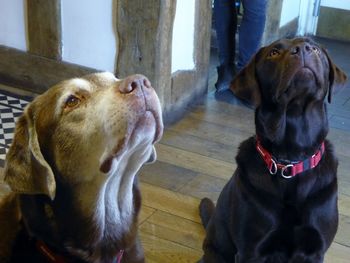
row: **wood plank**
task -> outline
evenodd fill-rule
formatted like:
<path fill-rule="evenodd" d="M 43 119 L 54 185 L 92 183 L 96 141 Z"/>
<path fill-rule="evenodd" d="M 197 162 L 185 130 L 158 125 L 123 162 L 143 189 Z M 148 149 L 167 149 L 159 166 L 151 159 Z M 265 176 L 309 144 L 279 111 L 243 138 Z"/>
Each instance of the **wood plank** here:
<path fill-rule="evenodd" d="M 179 192 L 196 198 L 201 199 L 205 197 L 207 197 L 211 199 L 215 202 L 216 202 L 223 188 L 226 184 L 227 183 L 227 179 L 223 179 L 207 175 L 201 174 L 195 178 L 183 187 Z"/>
<path fill-rule="evenodd" d="M 156 185 L 165 189 L 177 191 L 190 181 L 196 177 L 199 173 L 186 168 L 157 160 L 154 164 L 150 165 L 144 165 L 141 169 L 139 173 L 139 177 L 141 181 L 147 183 L 151 184 Z"/>
<path fill-rule="evenodd" d="M 211 141 L 229 145 L 238 147 L 242 141 L 250 137 L 255 131 L 250 132 L 238 130 L 233 128 L 204 121 L 199 121 L 195 119 L 188 116 L 167 129 L 177 132 L 181 134 L 187 134 L 191 135 L 196 136 L 207 141 Z"/>
<path fill-rule="evenodd" d="M 148 234 L 141 231 L 140 234 L 141 240 L 145 253 L 145 257 L 148 263 L 172 263 L 176 262 L 177 263 L 192 263 L 198 261 L 202 255 L 202 253 L 198 251 L 176 243 L 153 236 Z"/>
<path fill-rule="evenodd" d="M 216 106 L 213 110 L 210 106 L 211 104 L 207 102 L 206 104 L 200 105 L 189 112 L 189 116 L 198 120 L 210 122 L 211 123 L 229 127 L 239 130 L 248 132 L 250 134 L 256 133 L 255 132 L 254 115 L 254 111 L 248 108 L 235 105 L 228 106 L 226 102 L 224 106 L 218 102 L 215 103 Z M 223 107 L 218 107 L 219 104 Z"/>
<path fill-rule="evenodd" d="M 337 104 L 337 105 L 329 107 L 329 111 L 328 112 L 329 116 L 335 116 L 344 117 L 348 117 L 350 113 L 350 111 L 344 108 L 341 104 Z M 349 98 L 349 96 L 348 95 L 344 95 L 343 99 L 347 101 Z"/>
<path fill-rule="evenodd" d="M 185 134 L 174 131 L 168 129 L 164 134 L 161 142 L 162 144 L 170 146 L 191 152 L 203 155 L 215 159 L 220 160 L 231 163 L 235 162 L 235 158 L 237 150 L 237 147 L 230 145 L 224 144 L 217 142 L 205 140 L 193 135 Z"/>
<path fill-rule="evenodd" d="M 342 154 L 338 152 L 338 148 L 336 144 L 335 147 L 335 152 L 339 162 L 337 173 L 338 173 L 338 178 L 340 181 L 341 182 L 346 182 L 350 183 L 350 166 L 349 157 L 345 156 Z"/>
<path fill-rule="evenodd" d="M 338 178 L 338 193 L 343 195 L 344 196 L 350 197 L 350 182 L 343 180 L 339 180 Z"/>
<path fill-rule="evenodd" d="M 216 112 L 222 112 L 230 114 L 233 119 L 237 116 L 233 114 L 240 108 L 240 112 L 241 110 L 245 116 L 254 113 L 253 109 L 247 107 L 243 104 L 237 99 L 237 103 L 229 103 L 226 101 L 222 100 L 220 96 L 217 96 L 216 92 L 213 92 L 209 93 L 204 103 L 203 102 L 203 107 L 204 107 L 211 111 Z M 232 94 L 231 92 L 227 94 Z M 224 95 L 228 96 L 226 93 Z M 252 120 L 254 120 L 253 117 Z"/>
<path fill-rule="evenodd" d="M 330 127 L 335 128 L 346 131 L 350 131 L 350 121 L 348 117 L 344 117 L 335 115 L 333 115 L 330 119 L 329 123 Z"/>
<path fill-rule="evenodd" d="M 143 222 L 144 222 L 150 217 L 151 217 L 154 212 L 155 214 L 156 209 L 143 205 L 142 204 L 141 209 L 139 216 L 139 220 L 138 222 L 140 226 Z"/>
<path fill-rule="evenodd" d="M 157 211 L 145 222 L 140 226 L 140 231 L 144 232 L 156 237 L 177 243 L 196 250 L 202 251 L 202 243 L 205 236 L 205 231 L 202 225 L 189 220 L 184 219 L 180 217 L 161 211 Z"/>
<path fill-rule="evenodd" d="M 179 149 L 158 143 L 156 147 L 158 155 L 158 160 L 169 163 L 179 166 L 204 174 L 212 175 L 212 176 L 224 179 L 229 179 L 232 175 L 236 167 L 236 163 L 230 163 L 208 157 L 198 154 L 189 152 L 185 150 Z"/>
<path fill-rule="evenodd" d="M 347 157 L 350 157 L 350 146 L 349 148 L 350 143 L 350 139 L 349 132 L 343 131 L 339 129 L 333 128 L 331 128 L 328 137 L 330 141 L 334 144 L 336 154 L 341 154 Z"/>
<path fill-rule="evenodd" d="M 29 51 L 33 54 L 46 57 L 48 58 L 61 60 L 62 54 L 61 17 L 61 0 L 33 0 L 27 1 L 28 33 L 29 47 Z"/>
<path fill-rule="evenodd" d="M 199 199 L 183 195 L 184 194 L 177 193 L 144 183 L 141 183 L 141 191 L 143 198 L 143 204 L 146 206 L 186 219 L 199 223 L 200 223 L 199 213 L 198 211 Z"/>
<path fill-rule="evenodd" d="M 327 252 L 325 256 L 325 263 L 349 263 L 350 261 L 349 254 L 350 256 L 350 247 L 344 246 L 339 244 L 335 242 L 333 242 L 331 246 Z"/>
<path fill-rule="evenodd" d="M 339 194 L 338 197 L 338 205 L 342 215 L 348 216 L 350 219 L 350 196 L 342 194 Z M 349 191 L 350 189 L 350 188 L 348 189 Z"/>
<path fill-rule="evenodd" d="M 338 230 L 335 239 L 336 242 L 340 244 L 345 246 L 350 247 L 350 218 L 349 216 L 341 215 L 342 211 L 340 209 L 339 221 Z"/>

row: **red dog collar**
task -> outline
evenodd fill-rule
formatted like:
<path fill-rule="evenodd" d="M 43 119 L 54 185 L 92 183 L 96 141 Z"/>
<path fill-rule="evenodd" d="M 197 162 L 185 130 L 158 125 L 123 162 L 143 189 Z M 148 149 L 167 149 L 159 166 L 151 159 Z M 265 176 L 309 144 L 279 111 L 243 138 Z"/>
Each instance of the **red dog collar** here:
<path fill-rule="evenodd" d="M 45 256 L 49 263 L 64 263 L 71 262 L 71 261 L 64 259 L 66 258 L 62 256 L 53 252 L 45 243 L 39 240 L 36 241 L 36 246 L 39 252 L 44 256 Z M 124 250 L 120 250 L 113 261 L 113 263 L 121 263 L 121 262 L 123 256 Z"/>
<path fill-rule="evenodd" d="M 309 158 L 303 161 L 297 162 L 283 163 L 278 163 L 274 157 L 262 146 L 259 139 L 257 137 L 256 142 L 256 148 L 259 153 L 266 164 L 269 171 L 271 175 L 277 174 L 278 171 L 280 171 L 282 177 L 287 178 L 295 177 L 294 176 L 307 170 L 312 169 L 317 166 L 321 159 L 325 150 L 325 144 L 323 141 L 319 150 L 313 155 Z"/>

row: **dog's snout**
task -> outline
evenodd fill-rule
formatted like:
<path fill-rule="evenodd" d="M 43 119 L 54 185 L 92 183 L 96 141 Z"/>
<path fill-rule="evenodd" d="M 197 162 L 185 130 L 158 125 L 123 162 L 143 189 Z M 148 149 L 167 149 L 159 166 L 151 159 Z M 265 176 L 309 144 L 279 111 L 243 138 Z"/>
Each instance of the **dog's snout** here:
<path fill-rule="evenodd" d="M 298 54 L 300 51 L 300 47 L 299 46 L 295 46 L 291 48 L 291 54 L 294 55 Z"/>
<path fill-rule="evenodd" d="M 301 53 L 306 54 L 311 53 L 314 48 L 310 43 L 300 43 L 296 45 L 292 47 L 291 46 L 290 53 L 292 55 L 299 55 Z"/>
<path fill-rule="evenodd" d="M 304 46 L 304 51 L 309 52 L 312 50 L 311 45 L 310 45 L 306 43 Z"/>
<path fill-rule="evenodd" d="M 151 84 L 150 82 L 145 76 L 141 75 L 134 75 L 127 77 L 119 86 L 119 91 L 122 93 L 130 93 L 134 91 L 135 90 L 143 88 L 151 88 Z"/>

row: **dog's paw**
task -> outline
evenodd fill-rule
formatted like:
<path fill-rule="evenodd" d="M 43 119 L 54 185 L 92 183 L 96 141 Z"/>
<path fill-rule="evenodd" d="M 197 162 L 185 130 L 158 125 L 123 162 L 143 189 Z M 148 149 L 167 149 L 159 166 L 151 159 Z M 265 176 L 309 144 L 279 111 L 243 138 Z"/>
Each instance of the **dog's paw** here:
<path fill-rule="evenodd" d="M 272 231 L 267 235 L 265 237 L 261 242 L 258 247 L 258 251 L 260 256 L 267 257 L 275 258 L 277 259 L 281 257 L 288 254 L 288 250 L 293 246 L 293 242 L 291 238 L 290 239 L 290 235 L 286 229 L 279 229 Z M 279 262 L 281 261 L 277 261 L 275 262 Z M 265 261 L 268 262 L 270 261 Z"/>
<path fill-rule="evenodd" d="M 265 256 L 263 261 L 261 262 L 268 263 L 286 263 L 288 262 L 288 258 L 286 254 L 282 252 L 276 252 L 270 255 Z"/>
<path fill-rule="evenodd" d="M 213 201 L 208 198 L 203 198 L 200 203 L 199 207 L 200 215 L 202 222 L 205 228 L 206 227 L 211 217 L 215 210 L 215 206 L 213 202 Z"/>
<path fill-rule="evenodd" d="M 301 251 L 307 255 L 315 254 L 318 252 L 323 251 L 324 243 L 322 238 L 319 232 L 314 228 L 310 226 L 303 226 L 295 229 L 295 246 L 297 251 Z"/>
<path fill-rule="evenodd" d="M 300 253 L 294 253 L 292 257 L 288 262 L 291 263 L 322 263 L 323 261 L 323 255 L 318 254 L 310 255 L 305 255 L 304 253 L 298 252 Z"/>

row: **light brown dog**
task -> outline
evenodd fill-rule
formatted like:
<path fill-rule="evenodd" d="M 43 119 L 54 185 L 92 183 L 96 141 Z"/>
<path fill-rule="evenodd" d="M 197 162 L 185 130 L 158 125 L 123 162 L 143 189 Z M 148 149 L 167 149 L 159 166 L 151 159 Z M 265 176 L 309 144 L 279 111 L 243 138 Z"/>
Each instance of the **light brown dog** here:
<path fill-rule="evenodd" d="M 97 73 L 84 77 L 65 81 L 51 88 L 28 105 L 16 125 L 14 140 L 6 159 L 5 178 L 13 192 L 2 201 L 0 208 L 0 262 L 73 262 L 144 262 L 143 251 L 137 236 L 137 219 L 141 202 L 136 175 L 143 163 L 154 161 L 156 157 L 153 145 L 161 138 L 163 127 L 160 104 L 157 96 L 148 79 L 141 75 L 134 75 L 122 80 L 116 79 L 112 73 Z"/>

